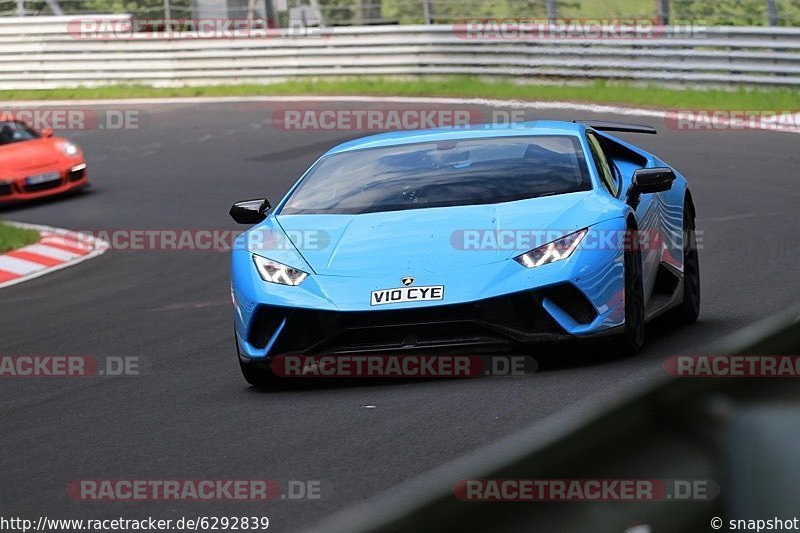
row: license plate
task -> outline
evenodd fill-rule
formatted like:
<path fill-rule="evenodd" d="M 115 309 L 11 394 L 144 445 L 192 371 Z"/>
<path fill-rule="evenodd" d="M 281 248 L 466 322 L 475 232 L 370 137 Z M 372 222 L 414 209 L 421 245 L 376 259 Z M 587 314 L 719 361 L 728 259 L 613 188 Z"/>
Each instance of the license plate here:
<path fill-rule="evenodd" d="M 444 286 L 422 286 L 418 287 L 405 287 L 372 291 L 371 294 L 371 306 L 399 303 L 404 303 L 424 301 L 432 301 L 443 300 L 444 290 Z"/>
<path fill-rule="evenodd" d="M 34 185 L 56 181 L 60 180 L 60 174 L 57 172 L 49 172 L 51 173 L 46 173 L 28 177 L 26 179 L 26 185 Z"/>

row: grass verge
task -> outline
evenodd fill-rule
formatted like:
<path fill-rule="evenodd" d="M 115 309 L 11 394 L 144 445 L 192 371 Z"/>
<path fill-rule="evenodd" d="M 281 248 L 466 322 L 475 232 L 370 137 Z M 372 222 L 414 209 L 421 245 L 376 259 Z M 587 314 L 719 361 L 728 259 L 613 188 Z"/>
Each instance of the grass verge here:
<path fill-rule="evenodd" d="M 154 98 L 163 97 L 284 95 L 367 95 L 474 97 L 528 100 L 566 101 L 642 106 L 655 108 L 684 109 L 781 110 L 791 111 L 796 109 L 800 100 L 800 89 L 756 89 L 740 88 L 732 90 L 687 88 L 679 89 L 606 82 L 601 81 L 586 85 L 546 85 L 522 84 L 509 79 L 490 81 L 476 77 L 456 76 L 457 77 L 401 79 L 379 78 L 350 78 L 331 80 L 308 79 L 271 84 L 250 84 L 215 86 L 161 88 L 132 85 L 85 88 L 11 91 L 0 91 L 0 102 L 13 100 Z"/>
<path fill-rule="evenodd" d="M 40 238 L 39 232 L 35 230 L 19 228 L 14 226 L 8 225 L 0 222 L 0 254 L 18 248 L 37 242 Z"/>

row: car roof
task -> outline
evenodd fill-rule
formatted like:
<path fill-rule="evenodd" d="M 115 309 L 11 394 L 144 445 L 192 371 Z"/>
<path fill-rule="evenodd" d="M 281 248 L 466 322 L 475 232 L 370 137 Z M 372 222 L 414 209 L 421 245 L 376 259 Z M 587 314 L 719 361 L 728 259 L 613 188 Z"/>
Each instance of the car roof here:
<path fill-rule="evenodd" d="M 454 140 L 519 136 L 577 135 L 587 129 L 584 125 L 570 122 L 556 121 L 531 121 L 508 124 L 480 124 L 461 127 L 405 131 L 396 131 L 363 137 L 343 143 L 329 150 L 326 155 L 362 149 L 395 146 L 416 143 Z"/>

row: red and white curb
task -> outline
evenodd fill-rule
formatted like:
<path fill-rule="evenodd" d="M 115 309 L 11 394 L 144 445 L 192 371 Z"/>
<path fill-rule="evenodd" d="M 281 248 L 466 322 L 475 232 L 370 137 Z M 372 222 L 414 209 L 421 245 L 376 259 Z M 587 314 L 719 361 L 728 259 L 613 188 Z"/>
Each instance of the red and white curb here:
<path fill-rule="evenodd" d="M 98 256 L 108 250 L 110 244 L 105 241 L 91 236 L 68 230 L 39 225 L 4 221 L 8 225 L 39 231 L 41 236 L 39 242 L 0 255 L 0 288 L 23 282 L 79 263 Z"/>

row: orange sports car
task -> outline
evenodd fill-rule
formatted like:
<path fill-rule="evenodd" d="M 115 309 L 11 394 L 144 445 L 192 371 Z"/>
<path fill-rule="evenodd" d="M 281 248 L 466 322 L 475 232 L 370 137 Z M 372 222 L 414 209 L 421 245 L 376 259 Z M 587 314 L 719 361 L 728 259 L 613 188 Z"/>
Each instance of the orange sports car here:
<path fill-rule="evenodd" d="M 0 121 L 0 205 L 60 194 L 85 188 L 89 185 L 86 164 L 83 154 L 79 147 L 66 139 L 53 136 L 53 131 L 49 129 L 38 131 L 19 121 Z"/>

